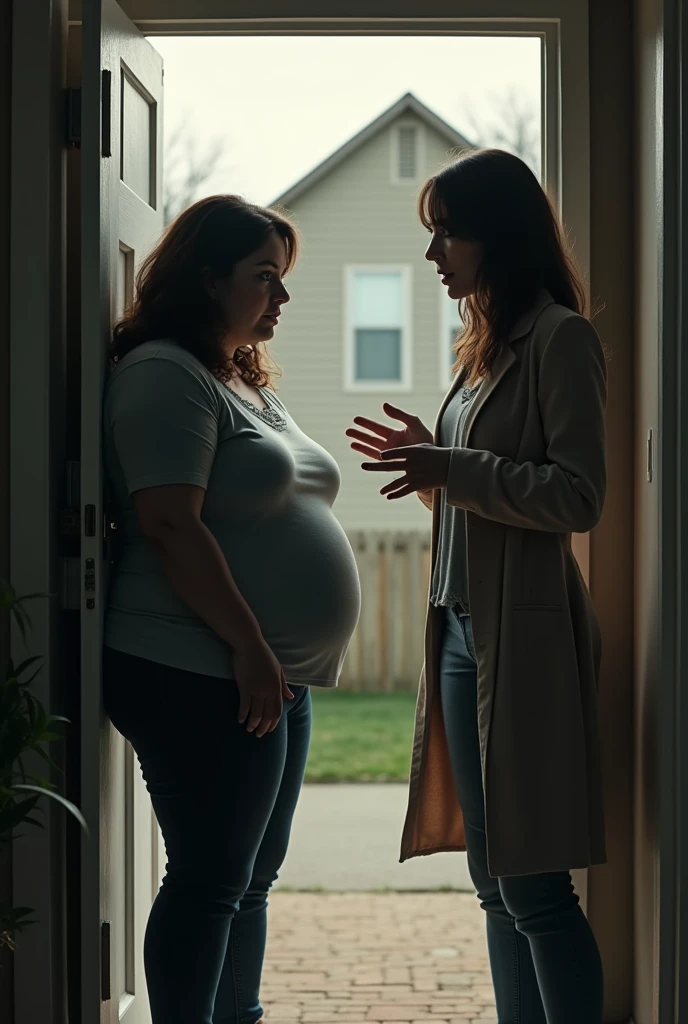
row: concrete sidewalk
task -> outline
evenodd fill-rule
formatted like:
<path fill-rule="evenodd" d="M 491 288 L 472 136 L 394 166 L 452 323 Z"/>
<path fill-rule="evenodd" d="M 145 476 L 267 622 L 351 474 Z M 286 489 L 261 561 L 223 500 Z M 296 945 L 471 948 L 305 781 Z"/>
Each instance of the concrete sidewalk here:
<path fill-rule="evenodd" d="M 276 888 L 300 890 L 346 891 L 353 892 L 392 890 L 437 890 L 446 889 L 474 892 L 467 870 L 465 854 L 437 854 L 399 864 L 399 845 L 406 809 L 408 786 L 395 784 L 321 785 L 304 786 L 296 814 L 289 851 Z"/>

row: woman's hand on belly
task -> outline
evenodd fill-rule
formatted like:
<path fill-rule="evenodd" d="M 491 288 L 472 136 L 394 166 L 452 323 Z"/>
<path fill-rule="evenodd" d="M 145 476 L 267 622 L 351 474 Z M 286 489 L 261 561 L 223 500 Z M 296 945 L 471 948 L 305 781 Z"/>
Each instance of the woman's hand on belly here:
<path fill-rule="evenodd" d="M 283 671 L 277 659 L 263 638 L 239 650 L 235 649 L 233 653 L 234 674 L 240 698 L 238 719 L 241 724 L 246 724 L 247 731 L 255 733 L 257 737 L 261 737 L 275 729 L 281 718 L 284 698 L 292 699 L 293 695 L 286 682 Z"/>

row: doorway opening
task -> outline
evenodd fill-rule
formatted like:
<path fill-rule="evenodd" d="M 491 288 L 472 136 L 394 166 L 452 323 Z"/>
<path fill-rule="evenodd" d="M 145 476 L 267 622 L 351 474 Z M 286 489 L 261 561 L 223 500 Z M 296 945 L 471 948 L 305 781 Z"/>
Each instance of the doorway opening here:
<path fill-rule="evenodd" d="M 287 857 L 271 897 L 270 935 L 263 994 L 268 1018 L 303 1022 L 417 1019 L 448 1021 L 466 1013 L 488 1020 L 492 1002 L 482 919 L 463 855 L 444 854 L 398 864 L 398 847 L 405 811 L 415 702 L 422 661 L 430 556 L 430 514 L 414 496 L 390 505 L 378 494 L 379 483 L 359 470 L 362 457 L 351 451 L 345 431 L 356 415 L 383 420 L 382 402 L 388 400 L 432 426 L 450 382 L 459 312 L 423 255 L 427 240 L 415 208 L 420 184 L 458 153 L 477 146 L 498 146 L 520 155 L 540 178 L 547 168 L 543 95 L 544 39 L 534 36 L 339 36 L 151 39 L 165 64 L 163 203 L 166 223 L 202 196 L 228 192 L 286 211 L 303 235 L 303 254 L 286 281 L 291 297 L 269 350 L 282 371 L 277 392 L 301 428 L 336 458 L 343 480 L 334 510 L 353 547 L 361 580 L 362 612 L 337 691 L 313 691 L 314 721 L 310 758 Z M 560 187 L 550 164 L 555 202 Z"/>
<path fill-rule="evenodd" d="M 587 94 L 585 61 L 561 77 L 559 23 L 491 24 L 489 34 L 459 21 L 375 34 L 270 36 L 265 26 L 216 39 L 163 38 L 146 40 L 110 0 L 103 7 L 116 26 L 96 65 L 84 25 L 84 84 L 98 73 L 98 88 L 84 89 L 84 140 L 97 124 L 99 150 L 82 148 L 82 174 L 91 176 L 84 192 L 82 247 L 91 252 L 96 243 L 103 262 L 82 265 L 82 346 L 81 502 L 93 501 L 99 522 L 101 472 L 92 426 L 100 409 L 98 391 L 87 382 L 104 374 L 105 356 L 91 342 L 131 296 L 132 274 L 168 218 L 204 193 L 233 191 L 263 203 L 277 202 L 292 213 L 306 238 L 302 259 L 288 280 L 294 297 L 273 349 L 283 368 L 280 394 L 303 429 L 336 455 L 344 481 L 336 512 L 352 540 L 364 586 L 363 616 L 348 659 L 340 692 L 317 694 L 314 753 L 304 794 L 313 794 L 313 827 L 302 815 L 308 811 L 304 798 L 295 821 L 292 865 L 301 870 L 298 842 L 322 828 L 323 795 L 334 786 L 337 826 L 347 822 L 340 809 L 348 786 L 351 818 L 335 849 L 341 861 L 357 862 L 358 876 L 339 884 L 291 877 L 288 859 L 273 900 L 369 894 L 361 901 L 415 898 L 456 899 L 480 919 L 461 858 L 437 856 L 397 865 L 415 690 L 422 656 L 430 526 L 417 502 L 399 502 L 392 524 L 387 506 L 359 468 L 342 434 L 356 413 L 376 412 L 387 395 L 432 423 L 450 380 L 451 339 L 460 324 L 423 257 L 425 237 L 414 212 L 421 181 L 458 151 L 482 143 L 511 148 L 530 161 L 561 209 L 585 274 L 588 263 L 587 123 L 584 104 L 567 118 L 565 131 L 561 110 L 573 92 Z M 93 1004 L 97 977 L 97 905 L 110 927 L 112 1003 L 131 1020 L 146 1021 L 141 955 L 144 896 L 153 899 L 161 870 L 162 843 L 146 815 L 137 767 L 118 741 L 103 750 L 98 733 L 97 687 L 82 689 L 82 801 L 92 820 L 108 817 L 101 849 L 82 847 L 82 966 L 84 1001 Z M 448 1013 L 485 986 L 485 946 L 482 969 L 444 970 L 447 961 L 465 954 L 463 939 L 431 946 L 407 986 L 392 971 L 409 965 L 385 962 L 372 980 L 367 1014 L 393 993 L 420 1011 L 442 996 Z M 173 47 L 252 48 L 242 74 L 218 87 L 207 55 L 181 80 L 176 104 Z M 94 617 L 82 616 L 82 670 L 89 679 L 99 672 L 100 639 Z M 312 991 L 293 963 L 284 980 L 293 1013 L 323 1012 L 307 1006 Z M 314 105 L 325 68 L 314 74 L 311 63 L 331 45 L 329 94 Z M 274 67 L 280 51 L 292 57 L 282 77 L 297 87 L 290 99 L 285 88 L 276 93 Z M 347 747 L 342 723 L 349 714 L 349 734 L 369 729 L 357 764 Z M 434 87 L 445 66 L 461 84 L 449 99 Z M 208 107 L 213 129 L 193 136 L 196 111 Z M 100 563 L 102 543 L 82 536 L 82 555 Z M 265 179 L 286 154 L 300 156 L 279 178 Z M 365 944 L 365 917 L 355 925 L 363 962 L 374 953 Z M 356 834 L 364 839 L 360 857 L 340 857 Z M 210 95 L 189 102 L 193 82 L 210 84 Z M 349 185 L 347 216 L 332 181 Z M 114 866 L 107 845 L 114 837 L 124 857 Z M 347 756 L 332 764 L 332 733 Z M 328 270 L 330 279 L 309 283 L 308 272 Z M 510 75 L 504 47 L 523 48 L 521 57 L 512 55 Z M 234 123 L 228 113 L 253 114 L 248 124 Z M 105 123 L 95 97 L 111 104 Z M 106 591 L 97 579 L 94 609 Z M 165 61 L 165 103 L 161 103 L 162 65 Z M 178 121 L 162 125 L 161 108 Z M 289 48 L 310 47 L 308 60 Z M 366 832 L 365 820 L 376 822 L 378 833 Z M 162 220 L 156 235 L 149 210 Z M 351 87 L 351 67 L 363 84 Z M 361 963 L 348 965 L 350 982 Z"/>

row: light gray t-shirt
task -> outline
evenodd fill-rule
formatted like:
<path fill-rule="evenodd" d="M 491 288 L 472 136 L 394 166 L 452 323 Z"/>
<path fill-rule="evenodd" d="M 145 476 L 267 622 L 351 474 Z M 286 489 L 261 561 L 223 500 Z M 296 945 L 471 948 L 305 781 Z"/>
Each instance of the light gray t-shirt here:
<path fill-rule="evenodd" d="M 441 495 L 438 551 L 432 581 L 430 601 L 433 605 L 439 607 L 458 607 L 462 612 L 469 613 L 466 518 L 464 509 L 447 504 L 446 491 L 442 490 Z M 470 410 L 479 390 L 478 386 L 471 388 L 460 388 L 450 401 L 442 416 L 439 426 L 440 446 L 448 448 L 463 447 L 465 443 L 465 430 Z"/>
<path fill-rule="evenodd" d="M 140 532 L 130 495 L 137 490 L 161 485 L 194 484 L 206 489 L 202 518 L 218 542 L 240 592 L 254 612 L 266 640 L 282 666 L 288 683 L 335 687 L 360 608 L 360 590 L 355 560 L 349 542 L 331 509 L 341 484 L 337 462 L 320 446 L 302 432 L 274 394 L 263 390 L 264 400 L 287 420 L 281 433 L 246 406 L 190 353 L 170 341 L 145 343 L 122 359 L 109 379 L 104 400 L 104 455 L 118 522 L 118 549 L 105 622 L 105 645 L 169 666 L 218 677 L 233 678 L 231 649 L 173 591 L 154 549 Z"/>

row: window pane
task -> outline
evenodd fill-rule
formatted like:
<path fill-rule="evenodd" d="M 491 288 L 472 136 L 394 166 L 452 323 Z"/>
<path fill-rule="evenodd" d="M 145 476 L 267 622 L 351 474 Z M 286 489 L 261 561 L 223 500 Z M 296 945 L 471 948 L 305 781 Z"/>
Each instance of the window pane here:
<path fill-rule="evenodd" d="M 400 179 L 415 179 L 417 175 L 417 161 L 416 157 L 417 151 L 417 132 L 415 126 L 401 126 L 398 131 L 398 175 Z"/>
<path fill-rule="evenodd" d="M 358 272 L 354 274 L 353 287 L 353 327 L 382 327 L 386 328 L 401 327 L 403 323 L 402 276 L 399 272 Z"/>
<path fill-rule="evenodd" d="M 355 378 L 360 381 L 373 381 L 377 380 L 392 381 L 401 380 L 401 331 L 397 329 L 386 330 L 356 329 L 355 334 Z"/>

